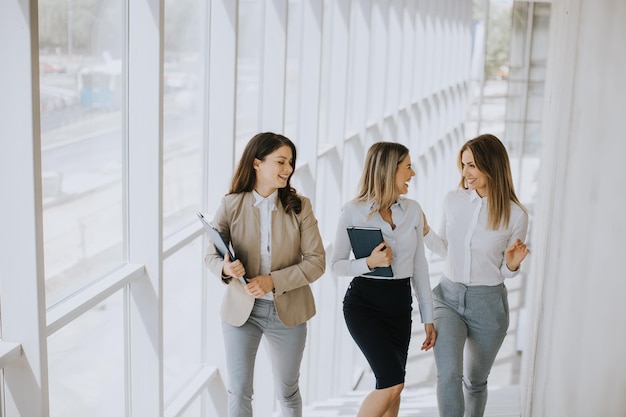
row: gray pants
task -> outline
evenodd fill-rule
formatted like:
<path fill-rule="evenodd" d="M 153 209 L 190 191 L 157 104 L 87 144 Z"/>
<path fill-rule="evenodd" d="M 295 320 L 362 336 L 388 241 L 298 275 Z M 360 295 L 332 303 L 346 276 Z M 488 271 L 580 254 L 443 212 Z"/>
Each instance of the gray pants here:
<path fill-rule="evenodd" d="M 265 340 L 270 356 L 274 380 L 275 395 L 280 405 L 283 417 L 302 417 L 302 402 L 298 384 L 301 363 L 305 346 L 307 331 L 306 323 L 293 327 L 287 327 L 279 320 L 273 302 L 269 300 L 257 299 L 252 312 L 247 322 L 238 328 L 223 322 L 222 326 L 225 344 L 226 362 L 228 374 L 228 401 L 229 417 L 252 417 L 252 407 L 254 365 L 261 337 L 265 335 Z"/>
<path fill-rule="evenodd" d="M 433 290 L 434 306 L 434 322 L 437 333 L 437 338 L 434 353 L 437 370 L 437 395 L 440 417 L 479 417 L 483 416 L 487 399 L 487 378 L 506 333 L 509 323 L 509 312 L 506 287 L 502 284 L 495 286 L 468 286 L 453 282 L 443 277 L 439 285 Z"/>

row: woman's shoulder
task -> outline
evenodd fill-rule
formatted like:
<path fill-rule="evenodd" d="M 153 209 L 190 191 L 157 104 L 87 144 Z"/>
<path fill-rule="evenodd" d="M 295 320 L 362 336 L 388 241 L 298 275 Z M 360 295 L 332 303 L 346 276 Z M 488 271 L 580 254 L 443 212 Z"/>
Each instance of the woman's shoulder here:
<path fill-rule="evenodd" d="M 422 209 L 420 204 L 417 200 L 405 197 L 401 197 L 398 202 L 399 202 L 400 206 L 404 208 L 406 210 L 416 210 L 421 211 Z"/>
<path fill-rule="evenodd" d="M 311 204 L 310 198 L 302 194 L 298 193 L 295 196 L 301 200 L 302 204 Z"/>
<path fill-rule="evenodd" d="M 511 201 L 511 218 L 516 219 L 523 219 L 527 220 L 528 218 L 528 214 L 525 208 L 519 205 L 513 201 Z"/>
<path fill-rule="evenodd" d="M 239 193 L 234 193 L 226 194 L 223 198 L 223 199 L 226 203 L 230 203 L 239 201 L 243 199 L 247 195 L 252 193 L 249 192 L 237 192 Z"/>
<path fill-rule="evenodd" d="M 369 209 L 372 205 L 365 202 L 355 200 L 351 200 L 345 203 L 344 203 L 342 207 L 342 211 L 357 211 Z"/>
<path fill-rule="evenodd" d="M 470 197 L 472 195 L 473 191 L 469 189 L 459 188 L 448 191 L 447 194 L 446 192 L 445 198 L 462 198 L 466 199 Z"/>
<path fill-rule="evenodd" d="M 304 195 L 300 194 L 296 194 L 296 197 L 300 199 L 301 205 L 301 213 L 303 212 L 312 211 L 312 203 L 310 199 Z"/>
<path fill-rule="evenodd" d="M 459 188 L 457 189 L 451 190 L 445 193 L 443 201 L 444 205 L 448 205 L 454 202 L 459 202 L 459 201 L 463 202 L 472 201 L 472 194 L 474 191 L 467 189 Z"/>
<path fill-rule="evenodd" d="M 357 220 L 354 219 L 363 219 L 363 221 L 366 219 L 371 209 L 371 205 L 363 202 L 352 200 L 343 204 L 341 208 L 341 212 L 340 216 L 344 219 L 349 219 L 353 222 Z"/>
<path fill-rule="evenodd" d="M 252 192 L 242 192 L 236 193 L 227 194 L 223 197 L 222 201 L 224 205 L 228 208 L 236 207 L 249 200 L 253 200 L 254 198 Z"/>

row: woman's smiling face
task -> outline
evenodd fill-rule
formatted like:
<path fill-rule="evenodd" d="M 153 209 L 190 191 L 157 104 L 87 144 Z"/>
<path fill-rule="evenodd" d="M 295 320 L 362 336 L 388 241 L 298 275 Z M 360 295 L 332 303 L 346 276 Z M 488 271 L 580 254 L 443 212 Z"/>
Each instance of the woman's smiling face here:
<path fill-rule="evenodd" d="M 475 190 L 481 197 L 485 197 L 487 195 L 488 185 L 488 176 L 477 168 L 472 151 L 470 149 L 466 149 L 462 154 L 461 160 L 462 164 L 462 175 L 465 179 L 465 183 L 468 189 Z"/>
<path fill-rule="evenodd" d="M 286 187 L 288 181 L 293 171 L 293 157 L 291 147 L 284 145 L 267 155 L 264 160 L 254 159 L 254 168 L 256 171 L 256 177 L 255 190 L 265 198 L 270 195 L 277 189 Z"/>
<path fill-rule="evenodd" d="M 410 155 L 408 155 L 405 159 L 401 161 L 397 168 L 395 178 L 395 182 L 397 190 L 399 195 L 407 194 L 408 192 L 409 183 L 415 175 L 415 173 L 412 167 Z"/>

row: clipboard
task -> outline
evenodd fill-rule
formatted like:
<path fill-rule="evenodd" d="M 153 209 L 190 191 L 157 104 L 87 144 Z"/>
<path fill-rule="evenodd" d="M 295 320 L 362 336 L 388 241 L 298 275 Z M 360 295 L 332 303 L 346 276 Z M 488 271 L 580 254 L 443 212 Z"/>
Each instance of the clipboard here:
<path fill-rule="evenodd" d="M 370 227 L 352 226 L 347 228 L 347 232 L 352 246 L 352 250 L 356 259 L 367 257 L 371 254 L 372 250 L 384 240 L 381 229 Z M 393 277 L 393 272 L 391 266 L 386 267 L 377 267 L 364 275 L 387 277 Z"/>
<path fill-rule="evenodd" d="M 206 231 L 208 232 L 209 238 L 215 246 L 220 256 L 224 257 L 227 252 L 231 261 L 232 262 L 237 260 L 227 244 L 224 240 L 221 234 L 217 228 L 207 221 L 203 214 L 201 212 L 197 212 L 196 214 L 203 225 Z M 242 277 L 246 283 L 248 282 L 247 278 L 244 276 Z"/>

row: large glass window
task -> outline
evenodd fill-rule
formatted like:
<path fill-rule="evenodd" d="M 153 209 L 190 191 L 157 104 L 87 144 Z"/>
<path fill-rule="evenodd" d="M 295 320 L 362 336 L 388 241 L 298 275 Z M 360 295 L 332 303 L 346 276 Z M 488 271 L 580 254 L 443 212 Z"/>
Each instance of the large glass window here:
<path fill-rule="evenodd" d="M 203 401 L 202 397 L 198 397 L 195 401 L 188 406 L 186 410 L 179 416 L 184 417 L 194 417 L 203 416 L 207 415 L 207 414 L 203 412 Z"/>
<path fill-rule="evenodd" d="M 255 0 L 241 0 L 239 7 L 239 16 L 237 50 L 237 106 L 236 111 L 237 115 L 236 128 L 236 160 L 238 158 L 249 139 L 256 133 L 259 122 L 261 56 L 263 43 L 261 22 L 263 22 L 262 13 L 262 2 Z"/>
<path fill-rule="evenodd" d="M 204 292 L 202 279 L 203 275 L 202 252 L 201 240 L 197 239 L 167 259 L 164 266 L 164 381 L 166 402 L 174 398 L 176 393 L 200 370 L 202 364 L 203 332 L 204 317 L 202 300 Z"/>
<path fill-rule="evenodd" d="M 48 338 L 50 409 L 50 417 L 120 416 L 125 416 L 125 383 L 124 336 L 125 332 L 123 292 L 119 292 L 58 331 Z"/>
<path fill-rule="evenodd" d="M 410 2 L 311 0 L 166 0 L 146 3 L 132 0 L 37 0 L 36 28 L 28 27 L 30 12 L 0 0 L 0 15 L 15 25 L 0 25 L 2 39 L 22 39 L 20 48 L 7 49 L 8 74 L 29 74 L 29 61 L 24 54 L 39 53 L 39 84 L 26 77 L 7 77 L 9 88 L 3 109 L 17 109 L 20 120 L 7 133 L 24 145 L 39 142 L 30 127 L 41 128 L 43 200 L 43 244 L 40 239 L 39 207 L 34 207 L 34 219 L 16 218 L 16 226 L 36 231 L 10 255 L 18 264 L 35 266 L 16 275 L 14 266 L 2 269 L 4 337 L 23 344 L 26 354 L 17 359 L 25 364 L 6 373 L 6 387 L 16 387 L 37 408 L 50 406 L 51 416 L 156 416 L 164 403 L 167 415 L 209 416 L 224 403 L 224 349 L 220 327 L 219 307 L 225 287 L 202 266 L 203 240 L 194 212 L 203 209 L 210 218 L 246 142 L 261 129 L 280 129 L 298 145 L 300 162 L 293 186 L 314 200 L 316 213 L 326 244 L 332 244 L 335 220 L 343 203 L 352 197 L 369 142 L 382 139 L 411 142 L 413 156 L 423 167 L 423 201 L 440 201 L 438 170 L 463 136 L 464 122 L 450 115 L 449 108 L 464 109 L 469 83 L 462 64 L 454 79 L 440 78 L 428 71 L 414 78 L 429 89 L 420 92 L 406 84 L 407 96 L 371 94 L 367 87 L 380 82 L 391 53 L 379 42 L 410 26 L 415 27 L 415 57 L 403 57 L 407 73 L 418 74 L 423 62 L 443 62 L 432 38 L 448 26 L 435 30 L 437 19 L 461 22 L 460 34 L 453 34 L 463 53 L 469 33 L 468 6 L 453 13 L 448 6 L 412 6 Z M 311 323 L 301 380 L 308 404 L 354 388 L 353 375 L 365 369 L 349 336 L 337 323 L 336 304 L 344 290 L 325 277 L 314 284 L 318 314 Z M 23 145 L 14 161 L 29 168 L 6 196 L 17 201 L 23 188 L 39 203 L 39 181 L 32 181 L 29 172 L 39 172 L 39 151 Z M 262 416 L 275 412 L 271 384 L 261 377 L 255 387 L 255 407 Z M 32 90 L 40 93 L 41 112 L 32 111 L 32 96 L 12 101 L 12 97 Z M 40 288 L 40 262 L 45 262 L 46 306 L 35 296 Z M 259 377 L 271 373 L 267 361 L 258 361 Z M 541 74 L 543 68 L 532 66 L 531 81 Z M 16 399 L 0 391 L 0 403 Z M 0 235 L 7 248 L 16 240 Z M 404 125 L 410 126 L 412 140 L 407 140 Z M 328 357 L 322 366 L 315 361 L 322 354 Z M 50 334 L 40 333 L 48 321 Z M 20 308 L 6 300 L 19 300 Z"/>
<path fill-rule="evenodd" d="M 124 67 L 122 63 L 124 30 L 122 2 L 118 0 L 41 0 L 39 4 L 42 175 L 44 210 L 44 241 L 47 305 L 50 306 L 120 265 L 125 259 L 123 243 L 124 230 L 122 172 L 123 141 L 122 124 Z"/>
<path fill-rule="evenodd" d="M 205 100 L 207 55 L 206 40 L 208 3 L 203 0 L 166 0 L 165 5 L 164 110 L 163 195 L 164 237 L 190 222 L 195 221 L 194 213 L 202 207 L 202 147 L 204 132 L 204 122 L 207 113 Z"/>

